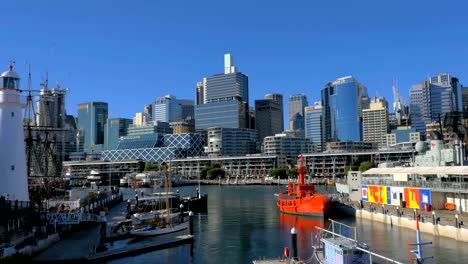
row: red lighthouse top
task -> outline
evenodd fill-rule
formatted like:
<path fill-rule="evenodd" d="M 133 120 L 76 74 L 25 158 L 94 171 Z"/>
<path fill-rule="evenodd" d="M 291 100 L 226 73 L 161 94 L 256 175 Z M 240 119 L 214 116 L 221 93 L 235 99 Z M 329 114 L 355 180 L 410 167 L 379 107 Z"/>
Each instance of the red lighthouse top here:
<path fill-rule="evenodd" d="M 306 171 L 306 163 L 304 157 L 301 155 L 300 154 L 297 164 L 297 171 L 299 175 L 299 184 L 303 184 L 305 183 L 304 179 L 304 175 Z"/>

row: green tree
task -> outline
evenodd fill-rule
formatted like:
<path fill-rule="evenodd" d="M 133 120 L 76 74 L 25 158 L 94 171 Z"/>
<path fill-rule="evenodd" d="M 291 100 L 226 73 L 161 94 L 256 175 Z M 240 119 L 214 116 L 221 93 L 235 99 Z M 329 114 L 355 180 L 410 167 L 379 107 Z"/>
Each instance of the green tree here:
<path fill-rule="evenodd" d="M 203 169 L 202 167 L 201 174 L 201 178 L 203 179 L 207 178 L 207 173 L 209 169 L 210 171 L 211 167 L 204 167 Z"/>
<path fill-rule="evenodd" d="M 158 164 L 150 163 L 146 163 L 144 169 L 144 171 L 157 171 L 159 170 L 159 166 Z"/>
<path fill-rule="evenodd" d="M 208 178 L 213 179 L 220 177 L 224 177 L 225 173 L 221 168 L 212 168 L 208 170 L 207 173 Z"/>
<path fill-rule="evenodd" d="M 361 163 L 359 167 L 359 171 L 363 172 L 368 170 L 374 166 L 373 162 L 369 161 L 365 161 Z"/>
<path fill-rule="evenodd" d="M 299 176 L 298 175 L 297 168 L 292 168 L 287 171 L 288 176 L 295 177 Z"/>
<path fill-rule="evenodd" d="M 269 176 L 276 177 L 280 177 L 278 178 L 283 179 L 287 178 L 287 169 L 283 168 L 280 168 L 276 169 L 271 169 L 269 174 L 271 175 Z"/>

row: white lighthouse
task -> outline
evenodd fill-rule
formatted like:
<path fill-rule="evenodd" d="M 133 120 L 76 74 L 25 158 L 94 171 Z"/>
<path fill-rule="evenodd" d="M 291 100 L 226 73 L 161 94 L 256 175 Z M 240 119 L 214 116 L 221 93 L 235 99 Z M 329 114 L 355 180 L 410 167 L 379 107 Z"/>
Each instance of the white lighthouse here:
<path fill-rule="evenodd" d="M 27 172 L 26 171 L 26 160 L 24 136 L 22 110 L 26 105 L 25 97 L 21 96 L 21 90 L 19 90 L 20 79 L 18 74 L 13 71 L 13 67 L 10 64 L 9 70 L 0 75 L 0 81 L 0 195 L 7 197 L 10 200 L 29 201 Z"/>

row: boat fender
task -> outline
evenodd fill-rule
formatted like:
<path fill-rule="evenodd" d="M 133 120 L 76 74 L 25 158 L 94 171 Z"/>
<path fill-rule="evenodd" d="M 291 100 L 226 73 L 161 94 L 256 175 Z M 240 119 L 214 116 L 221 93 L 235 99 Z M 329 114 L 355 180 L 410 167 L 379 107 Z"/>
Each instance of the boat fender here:
<path fill-rule="evenodd" d="M 289 248 L 288 247 L 284 247 L 284 257 L 288 258 L 289 256 Z"/>

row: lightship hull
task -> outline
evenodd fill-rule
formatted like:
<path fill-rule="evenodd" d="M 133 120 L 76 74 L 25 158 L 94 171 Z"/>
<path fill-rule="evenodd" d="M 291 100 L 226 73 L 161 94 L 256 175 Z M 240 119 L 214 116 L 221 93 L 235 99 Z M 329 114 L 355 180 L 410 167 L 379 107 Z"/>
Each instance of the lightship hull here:
<path fill-rule="evenodd" d="M 329 213 L 331 206 L 331 202 L 328 196 L 319 194 L 298 198 L 295 196 L 289 196 L 287 192 L 278 194 L 277 205 L 280 211 L 284 213 L 299 215 L 323 216 Z"/>

